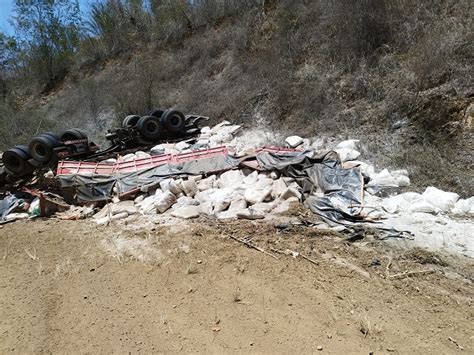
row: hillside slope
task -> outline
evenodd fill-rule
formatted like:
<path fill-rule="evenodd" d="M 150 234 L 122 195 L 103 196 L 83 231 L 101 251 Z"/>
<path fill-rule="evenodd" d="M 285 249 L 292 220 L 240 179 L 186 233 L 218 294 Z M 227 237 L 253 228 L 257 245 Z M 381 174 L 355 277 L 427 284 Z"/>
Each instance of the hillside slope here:
<path fill-rule="evenodd" d="M 2 147 L 23 141 L 38 131 L 75 126 L 85 128 L 100 140 L 106 129 L 117 125 L 126 114 L 143 113 L 155 107 L 175 107 L 183 111 L 208 115 L 215 121 L 225 119 L 268 130 L 321 138 L 360 138 L 364 146 L 363 153 L 377 165 L 408 168 L 415 186 L 419 188 L 433 184 L 469 197 L 474 194 L 472 170 L 474 153 L 472 120 L 474 115 L 472 68 L 473 59 L 472 4 L 468 1 L 441 1 L 425 4 L 410 1 L 390 2 L 364 1 L 354 5 L 345 2 L 265 1 L 265 5 L 237 15 L 222 18 L 213 26 L 200 27 L 181 40 L 159 45 L 152 43 L 111 59 L 96 61 L 78 58 L 76 67 L 57 88 L 46 96 L 22 96 L 18 98 L 20 108 L 13 121 L 4 120 Z"/>

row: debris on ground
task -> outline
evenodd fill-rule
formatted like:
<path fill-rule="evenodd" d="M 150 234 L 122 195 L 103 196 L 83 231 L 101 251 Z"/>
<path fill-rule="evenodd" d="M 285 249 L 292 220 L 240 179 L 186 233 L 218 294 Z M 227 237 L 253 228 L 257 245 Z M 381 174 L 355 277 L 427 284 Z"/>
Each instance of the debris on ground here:
<path fill-rule="evenodd" d="M 451 251 L 474 257 L 474 247 L 470 233 L 474 211 L 474 197 L 463 199 L 457 194 L 429 187 L 422 193 L 409 192 L 410 180 L 408 171 L 383 169 L 377 172 L 373 164 L 360 160 L 363 142 L 355 139 L 346 140 L 329 147 L 324 147 L 324 140 L 318 139 L 314 141 L 297 136 L 289 136 L 281 142 L 282 146 L 258 146 L 242 143 L 248 141 L 241 126 L 225 121 L 211 127 L 203 127 L 196 136 L 171 143 L 162 142 L 144 151 L 126 151 L 98 161 L 59 160 L 54 178 L 50 174 L 35 178 L 16 191 L 9 191 L 0 202 L 0 223 L 26 218 L 55 214 L 60 219 L 79 219 L 91 217 L 100 225 L 132 216 L 165 216 L 178 219 L 210 217 L 220 221 L 269 219 L 281 214 L 289 213 L 294 205 L 304 206 L 321 220 L 314 228 L 325 228 L 352 234 L 347 240 L 359 239 L 359 226 L 375 229 L 385 238 L 396 237 L 420 246 Z"/>

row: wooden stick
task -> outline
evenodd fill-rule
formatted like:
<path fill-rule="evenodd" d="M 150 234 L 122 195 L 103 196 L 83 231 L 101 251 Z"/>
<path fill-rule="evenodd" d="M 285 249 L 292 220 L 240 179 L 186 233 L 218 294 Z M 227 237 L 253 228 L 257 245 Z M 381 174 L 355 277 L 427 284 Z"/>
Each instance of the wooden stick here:
<path fill-rule="evenodd" d="M 254 249 L 272 257 L 276 259 L 278 259 L 279 258 L 274 255 L 265 251 L 264 249 L 257 246 L 249 242 L 238 238 L 231 235 L 229 235 L 230 238 L 243 244 L 250 248 Z"/>
<path fill-rule="evenodd" d="M 293 255 L 299 256 L 315 265 L 319 265 L 319 262 L 316 261 L 298 252 L 296 252 L 292 250 L 287 249 L 286 251 L 278 250 L 280 249 L 271 248 L 272 251 L 282 254 L 286 255 L 290 255 L 295 256 Z"/>
<path fill-rule="evenodd" d="M 435 273 L 435 270 L 422 270 L 420 271 L 406 271 L 402 273 L 396 274 L 390 276 L 390 279 L 395 279 L 408 277 L 418 275 L 423 275 L 428 274 Z"/>
<path fill-rule="evenodd" d="M 386 279 L 389 279 L 391 277 L 390 274 L 390 267 L 392 263 L 392 257 L 389 257 L 388 264 L 387 262 L 385 273 Z"/>

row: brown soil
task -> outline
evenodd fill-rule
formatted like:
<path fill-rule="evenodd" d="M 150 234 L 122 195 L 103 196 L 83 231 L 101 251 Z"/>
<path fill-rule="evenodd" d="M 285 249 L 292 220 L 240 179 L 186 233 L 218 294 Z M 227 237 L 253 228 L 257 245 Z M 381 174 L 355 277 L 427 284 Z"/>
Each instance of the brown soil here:
<path fill-rule="evenodd" d="M 164 226 L 148 221 L 97 226 L 91 221 L 61 221 L 52 219 L 8 224 L 0 228 L 0 353 L 94 353 L 117 352 L 295 353 L 420 353 L 455 354 L 464 349 L 466 354 L 474 351 L 473 284 L 473 261 L 446 256 L 399 251 L 367 236 L 362 242 L 346 243 L 342 236 L 315 230 L 309 227 L 295 226 L 285 232 L 278 232 L 273 222 L 245 222 L 221 224 L 206 220 Z M 241 244 L 229 237 L 251 238 L 250 243 L 264 249 L 269 255 Z M 433 270 L 432 273 L 406 276 L 403 271 Z M 288 249 L 302 253 L 306 258 L 278 253 Z"/>

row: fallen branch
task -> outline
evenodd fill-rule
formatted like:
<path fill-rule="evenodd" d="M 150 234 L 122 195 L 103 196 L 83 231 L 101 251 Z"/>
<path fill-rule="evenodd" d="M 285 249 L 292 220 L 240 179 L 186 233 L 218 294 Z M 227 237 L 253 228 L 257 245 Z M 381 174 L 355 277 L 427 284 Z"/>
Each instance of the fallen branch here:
<path fill-rule="evenodd" d="M 462 346 L 455 340 L 451 337 L 448 337 L 449 342 L 450 341 L 457 346 L 460 350 L 464 350 L 464 347 Z"/>
<path fill-rule="evenodd" d="M 10 241 L 7 247 L 6 248 L 5 252 L 2 259 L 4 262 L 7 259 L 11 246 L 13 240 L 10 240 Z"/>
<path fill-rule="evenodd" d="M 389 278 L 392 279 L 398 279 L 413 276 L 419 275 L 423 275 L 435 273 L 435 270 L 423 270 L 419 271 L 406 271 L 398 274 L 390 275 Z"/>
<path fill-rule="evenodd" d="M 33 248 L 33 253 L 32 253 L 26 249 L 25 248 L 25 252 L 32 260 L 36 261 L 38 259 L 36 254 L 36 250 L 37 249 Z"/>
<path fill-rule="evenodd" d="M 291 250 L 288 249 L 285 251 L 273 248 L 271 248 L 271 250 L 277 253 L 285 255 L 290 255 L 294 257 L 295 257 L 299 256 L 315 265 L 319 265 L 319 262 L 316 261 L 298 252 Z"/>
<path fill-rule="evenodd" d="M 238 242 L 243 244 L 252 249 L 254 249 L 272 257 L 276 259 L 278 259 L 279 258 L 274 255 L 265 251 L 264 249 L 257 246 L 245 240 L 240 239 L 231 235 L 229 235 L 230 238 Z"/>
<path fill-rule="evenodd" d="M 388 264 L 387 262 L 385 273 L 386 279 L 389 279 L 390 277 L 390 269 L 392 262 L 392 257 L 389 257 Z"/>

